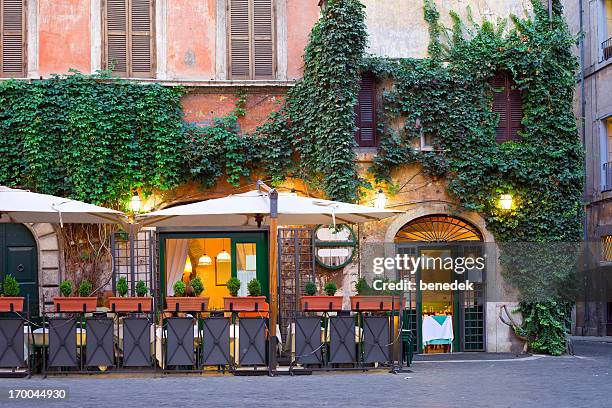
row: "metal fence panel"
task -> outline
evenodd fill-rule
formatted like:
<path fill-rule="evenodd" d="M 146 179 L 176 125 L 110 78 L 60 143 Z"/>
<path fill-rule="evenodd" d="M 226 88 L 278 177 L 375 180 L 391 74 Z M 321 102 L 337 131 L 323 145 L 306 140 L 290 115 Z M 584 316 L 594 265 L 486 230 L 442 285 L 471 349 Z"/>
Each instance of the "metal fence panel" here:
<path fill-rule="evenodd" d="M 4 318 L 0 320 L 0 368 L 11 368 L 22 367 L 24 364 L 24 324 L 22 319 L 18 318 Z"/>
<path fill-rule="evenodd" d="M 149 320 L 145 318 L 124 318 L 123 323 L 123 366 L 128 367 L 142 367 L 151 365 L 151 347 L 150 330 L 151 324 Z"/>
<path fill-rule="evenodd" d="M 239 321 L 239 357 L 240 365 L 259 365 L 266 364 L 266 341 L 265 337 L 266 331 L 265 318 L 241 318 Z"/>
<path fill-rule="evenodd" d="M 230 351 L 229 344 L 230 338 L 229 323 L 229 319 L 222 317 L 211 317 L 203 319 L 203 361 L 204 365 L 223 365 L 230 364 Z"/>
<path fill-rule="evenodd" d="M 76 338 L 77 333 L 76 328 L 76 319 L 72 318 L 54 318 L 49 320 L 49 350 L 48 367 L 78 367 L 77 357 Z"/>
<path fill-rule="evenodd" d="M 380 362 L 386 362 L 390 361 L 389 354 L 390 341 L 389 328 L 389 319 L 386 317 L 364 316 L 363 319 L 363 339 L 364 345 L 363 362 L 367 363 Z"/>
<path fill-rule="evenodd" d="M 194 346 L 194 318 L 173 318 L 166 318 L 167 328 L 166 351 L 166 366 L 191 365 L 195 365 Z"/>
<path fill-rule="evenodd" d="M 320 317 L 297 317 L 295 323 L 295 362 L 303 364 L 322 364 L 321 339 L 321 321 Z"/>
<path fill-rule="evenodd" d="M 87 330 L 86 343 L 87 347 L 86 354 L 86 362 L 87 366 L 114 366 L 114 352 L 113 329 L 113 319 L 107 318 L 95 318 L 87 320 Z"/>
<path fill-rule="evenodd" d="M 355 322 L 353 317 L 341 316 L 336 316 L 334 317 L 330 317 L 330 352 L 329 363 L 352 363 L 356 362 Z"/>

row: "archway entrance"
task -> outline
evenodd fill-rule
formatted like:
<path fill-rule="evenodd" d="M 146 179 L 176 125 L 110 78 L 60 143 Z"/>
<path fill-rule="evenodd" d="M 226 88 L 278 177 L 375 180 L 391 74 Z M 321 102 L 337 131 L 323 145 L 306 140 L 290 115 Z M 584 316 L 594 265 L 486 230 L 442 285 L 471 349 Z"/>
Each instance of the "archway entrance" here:
<path fill-rule="evenodd" d="M 22 224 L 4 223 L 0 223 L 0 280 L 4 281 L 5 275 L 10 274 L 20 283 L 20 295 L 29 298 L 30 312 L 31 316 L 36 317 L 39 315 L 38 274 L 38 259 L 36 242 L 30 230 Z"/>
<path fill-rule="evenodd" d="M 395 240 L 397 253 L 421 259 L 415 272 L 401 271 L 404 279 L 413 281 L 416 289 L 406 293 L 406 314 L 404 322 L 416 335 L 415 352 L 484 351 L 485 344 L 484 337 L 484 248 L 482 244 L 483 238 L 478 228 L 463 219 L 443 214 L 437 214 L 416 218 L 405 225 L 396 233 Z M 468 282 L 473 284 L 473 290 L 463 290 L 456 285 Z M 439 285 L 434 289 L 421 287 L 421 283 Z M 468 262 L 470 267 L 457 267 Z"/>

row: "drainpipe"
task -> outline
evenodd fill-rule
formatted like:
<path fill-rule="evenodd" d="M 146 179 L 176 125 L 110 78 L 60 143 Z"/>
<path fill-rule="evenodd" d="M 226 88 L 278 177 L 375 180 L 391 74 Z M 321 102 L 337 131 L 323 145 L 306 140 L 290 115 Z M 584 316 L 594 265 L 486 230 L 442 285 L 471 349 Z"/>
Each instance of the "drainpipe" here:
<path fill-rule="evenodd" d="M 585 86 L 585 52 L 584 13 L 584 7 L 583 0 L 579 0 L 579 24 L 580 38 L 579 51 L 580 73 L 580 108 L 582 141 L 585 151 L 584 164 L 585 174 L 583 187 L 585 196 L 587 191 L 587 179 L 586 175 L 587 167 L 586 142 L 586 109 Z M 583 241 L 588 248 L 588 217 L 586 205 L 584 211 L 585 216 L 583 224 Z M 590 323 L 590 309 L 588 299 L 585 298 L 584 307 L 584 326 L 588 327 Z M 584 262 L 583 266 L 585 273 L 589 270 L 589 262 L 586 256 L 583 256 Z"/>

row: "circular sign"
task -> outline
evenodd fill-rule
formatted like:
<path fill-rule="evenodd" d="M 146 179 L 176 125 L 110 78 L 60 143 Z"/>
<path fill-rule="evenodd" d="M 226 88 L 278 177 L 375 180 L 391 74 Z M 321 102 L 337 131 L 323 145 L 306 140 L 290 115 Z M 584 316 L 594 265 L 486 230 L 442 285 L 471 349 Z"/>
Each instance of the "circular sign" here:
<path fill-rule="evenodd" d="M 356 238 L 354 233 L 350 226 L 342 224 L 335 227 L 327 225 L 319 225 L 315 230 L 315 256 L 317 264 L 328 269 L 339 269 L 349 264 L 352 260 L 355 252 L 356 242 Z"/>

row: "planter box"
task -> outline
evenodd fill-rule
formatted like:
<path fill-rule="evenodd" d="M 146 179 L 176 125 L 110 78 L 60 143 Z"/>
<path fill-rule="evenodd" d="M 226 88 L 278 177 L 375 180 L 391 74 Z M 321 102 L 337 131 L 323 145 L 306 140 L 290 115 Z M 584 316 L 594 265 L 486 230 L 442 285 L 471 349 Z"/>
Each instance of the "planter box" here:
<path fill-rule="evenodd" d="M 109 303 L 111 311 L 116 312 L 150 312 L 152 309 L 152 297 L 109 297 Z"/>
<path fill-rule="evenodd" d="M 202 312 L 207 310 L 208 303 L 209 299 L 208 297 L 166 297 L 166 310 L 173 312 Z"/>
<path fill-rule="evenodd" d="M 251 312 L 264 311 L 268 309 L 265 309 L 266 297 L 264 296 L 250 296 L 246 297 L 224 297 L 224 307 L 225 311 Z"/>
<path fill-rule="evenodd" d="M 0 297 L 0 312 L 23 312 L 24 297 Z"/>
<path fill-rule="evenodd" d="M 97 301 L 97 297 L 55 297 L 53 300 L 54 304 L 54 308 L 55 312 L 92 312 L 96 311 Z"/>
<path fill-rule="evenodd" d="M 342 311 L 343 297 L 341 296 L 304 296 L 300 298 L 300 303 L 302 311 Z"/>
<path fill-rule="evenodd" d="M 396 296 L 394 300 L 392 296 L 379 295 L 381 296 L 351 296 L 351 310 L 356 311 L 390 311 L 399 309 L 399 298 Z"/>

